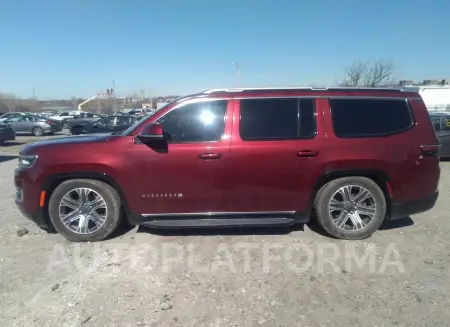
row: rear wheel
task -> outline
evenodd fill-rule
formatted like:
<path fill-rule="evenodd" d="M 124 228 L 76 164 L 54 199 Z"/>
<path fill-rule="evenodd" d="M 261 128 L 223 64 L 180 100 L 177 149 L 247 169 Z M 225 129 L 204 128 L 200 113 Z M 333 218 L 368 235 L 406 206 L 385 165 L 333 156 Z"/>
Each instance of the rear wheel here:
<path fill-rule="evenodd" d="M 120 222 L 121 209 L 121 203 L 120 198 L 116 190 L 109 185 L 100 181 L 94 180 L 85 180 L 79 179 L 66 181 L 60 184 L 54 191 L 51 196 L 49 203 L 49 213 L 51 221 L 57 231 L 71 241 L 79 242 L 90 241 L 100 241 L 106 238 L 116 229 Z"/>
<path fill-rule="evenodd" d="M 332 181 L 324 185 L 319 191 L 316 197 L 315 206 L 318 224 L 327 232 L 336 238 L 353 240 L 366 238 L 370 236 L 379 228 L 383 221 L 386 214 L 386 200 L 383 192 L 377 184 L 371 179 L 364 177 L 344 177 Z"/>
<path fill-rule="evenodd" d="M 44 134 L 44 130 L 40 127 L 34 127 L 32 130 L 32 134 L 35 136 L 42 136 Z"/>

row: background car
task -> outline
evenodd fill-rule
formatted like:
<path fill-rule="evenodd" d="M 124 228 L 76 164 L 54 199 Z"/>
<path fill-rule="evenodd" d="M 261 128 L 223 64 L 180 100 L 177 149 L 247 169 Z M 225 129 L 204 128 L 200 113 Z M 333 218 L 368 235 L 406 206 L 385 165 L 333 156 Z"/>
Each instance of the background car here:
<path fill-rule="evenodd" d="M 76 124 L 71 127 L 70 131 L 72 135 L 88 134 L 95 133 L 107 133 L 118 132 L 123 131 L 135 123 L 138 119 L 135 116 L 121 115 L 119 116 L 110 116 L 102 118 L 90 124 L 84 125 L 80 124 Z"/>
<path fill-rule="evenodd" d="M 10 118 L 5 121 L 8 124 L 13 128 L 16 134 L 31 134 L 35 136 L 41 136 L 45 134 L 52 134 L 58 132 L 62 130 L 62 125 L 58 122 L 56 122 L 47 118 L 43 118 L 38 116 L 28 115 L 22 115 Z"/>
<path fill-rule="evenodd" d="M 450 113 L 430 113 L 430 117 L 437 136 L 440 140 L 441 146 L 440 154 L 442 158 L 450 158 Z"/>
<path fill-rule="evenodd" d="M 2 145 L 7 141 L 15 140 L 15 132 L 11 125 L 0 122 L 0 145 Z"/>
<path fill-rule="evenodd" d="M 81 112 L 80 114 L 69 118 L 67 118 L 62 121 L 63 125 L 63 129 L 64 128 L 70 129 L 73 125 L 88 125 L 104 117 L 104 116 L 98 114 Z"/>

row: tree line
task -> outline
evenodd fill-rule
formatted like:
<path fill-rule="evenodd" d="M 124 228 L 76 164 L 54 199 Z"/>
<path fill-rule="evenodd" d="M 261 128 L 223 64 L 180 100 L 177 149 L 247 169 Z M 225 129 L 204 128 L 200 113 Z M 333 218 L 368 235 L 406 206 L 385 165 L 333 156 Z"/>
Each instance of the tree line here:
<path fill-rule="evenodd" d="M 349 87 L 383 87 L 396 85 L 398 82 L 398 77 L 397 70 L 393 62 L 389 60 L 378 60 L 374 61 L 365 60 L 353 62 L 350 66 L 345 68 L 342 80 L 337 83 L 338 86 Z M 10 93 L 0 93 L 0 112 L 18 111 L 31 112 L 41 111 L 43 107 L 50 104 L 53 106 L 70 107 L 76 110 L 78 104 L 84 100 L 80 98 L 73 98 L 69 100 L 38 101 L 37 99 L 21 99 Z M 112 105 L 108 100 L 101 100 L 97 101 L 93 101 L 82 108 L 89 111 L 98 112 L 108 111 Z"/>

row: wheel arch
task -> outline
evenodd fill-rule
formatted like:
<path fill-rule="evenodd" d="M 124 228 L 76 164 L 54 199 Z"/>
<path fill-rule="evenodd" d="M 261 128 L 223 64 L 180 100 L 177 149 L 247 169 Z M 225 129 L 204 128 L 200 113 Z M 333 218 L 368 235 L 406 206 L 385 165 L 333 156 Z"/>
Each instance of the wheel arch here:
<path fill-rule="evenodd" d="M 385 196 L 386 200 L 387 208 L 387 216 L 391 215 L 390 214 L 391 208 L 391 187 L 390 185 L 391 181 L 388 174 L 384 171 L 380 170 L 364 169 L 347 169 L 343 170 L 334 170 L 326 172 L 325 174 L 318 179 L 313 190 L 309 203 L 309 212 L 312 212 L 315 200 L 320 189 L 326 184 L 331 181 L 339 178 L 348 177 L 365 177 L 370 179 L 374 181 L 380 188 Z"/>
<path fill-rule="evenodd" d="M 130 223 L 130 219 L 132 216 L 126 197 L 121 186 L 113 177 L 106 173 L 84 171 L 82 172 L 76 172 L 60 173 L 52 175 L 47 178 L 42 185 L 41 190 L 45 192 L 44 207 L 43 205 L 44 218 L 47 224 L 53 228 L 52 224 L 49 217 L 48 208 L 50 198 L 55 189 L 63 182 L 68 180 L 81 179 L 88 179 L 100 181 L 105 183 L 109 185 L 115 189 L 118 193 L 120 198 L 122 207 L 125 213 L 126 218 Z"/>

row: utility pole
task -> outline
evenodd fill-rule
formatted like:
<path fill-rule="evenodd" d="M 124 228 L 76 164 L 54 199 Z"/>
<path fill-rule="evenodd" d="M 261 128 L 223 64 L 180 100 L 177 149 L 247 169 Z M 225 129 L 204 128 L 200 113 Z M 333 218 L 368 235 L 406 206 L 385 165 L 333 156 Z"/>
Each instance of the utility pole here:
<path fill-rule="evenodd" d="M 115 82 L 113 79 L 112 84 L 113 101 L 113 109 L 115 114 L 117 115 L 117 109 L 116 92 Z"/>
<path fill-rule="evenodd" d="M 240 83 L 240 69 L 243 67 L 245 67 L 245 64 L 237 63 L 232 63 L 232 65 L 236 66 L 237 82 L 237 87 L 239 87 Z"/>
<path fill-rule="evenodd" d="M 33 100 L 36 100 L 35 91 L 34 86 L 32 90 Z"/>

